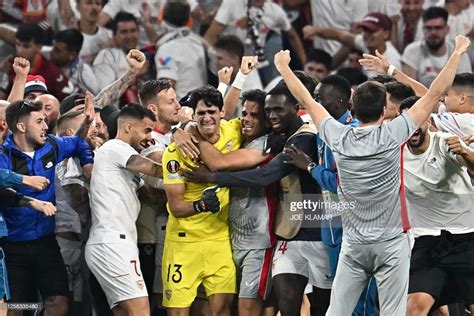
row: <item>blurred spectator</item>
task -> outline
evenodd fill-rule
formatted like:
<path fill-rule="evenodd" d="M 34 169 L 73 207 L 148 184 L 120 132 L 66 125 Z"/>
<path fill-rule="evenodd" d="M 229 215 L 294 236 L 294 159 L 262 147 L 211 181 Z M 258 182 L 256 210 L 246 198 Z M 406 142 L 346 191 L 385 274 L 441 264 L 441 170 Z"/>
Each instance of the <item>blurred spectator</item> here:
<path fill-rule="evenodd" d="M 312 48 L 307 54 L 307 60 L 304 66 L 304 71 L 309 74 L 316 78 L 320 81 L 329 75 L 332 69 L 332 57 L 326 52 L 322 50 Z"/>
<path fill-rule="evenodd" d="M 449 29 L 449 33 L 447 39 L 450 43 L 454 44 L 455 38 L 458 35 L 467 35 L 472 31 L 474 22 L 468 10 L 470 5 L 468 0 L 446 0 L 445 8 L 449 14 L 448 23 Z"/>
<path fill-rule="evenodd" d="M 49 92 L 61 100 L 66 96 L 75 91 L 75 87 L 65 74 L 61 70 L 61 69 L 42 55 L 41 51 L 46 35 L 45 31 L 38 24 L 26 23 L 19 26 L 15 34 L 15 42 L 16 56 L 26 58 L 30 63 L 31 66 L 30 75 L 41 75 L 44 79 Z M 11 83 L 14 77 L 14 74 L 12 66 L 13 62 L 13 57 L 7 63 L 6 73 L 8 73 L 10 78 L 10 85 L 5 89 L 8 93 L 11 88 Z"/>
<path fill-rule="evenodd" d="M 138 21 L 131 13 L 121 12 L 115 16 L 112 26 L 116 47 L 102 49 L 95 59 L 93 65 L 94 72 L 96 76 L 99 90 L 100 90 L 117 79 L 130 68 L 126 60 L 126 56 L 129 51 L 137 47 L 138 43 Z"/>
<path fill-rule="evenodd" d="M 84 38 L 83 44 L 80 53 L 80 57 L 83 62 L 88 64 L 92 64 L 96 56 L 101 49 L 111 46 L 112 35 L 111 31 L 101 26 L 98 26 L 99 15 L 102 9 L 102 0 L 77 0 L 77 8 L 80 14 L 80 19 L 77 24 L 77 27 L 82 34 Z"/>
<path fill-rule="evenodd" d="M 186 93 L 192 90 L 206 85 L 207 81 L 207 76 L 206 53 L 201 38 L 195 34 L 186 26 L 190 18 L 190 6 L 184 1 L 170 1 L 165 4 L 163 12 L 163 19 L 169 26 L 169 30 L 157 43 L 157 52 L 155 58 L 155 63 L 157 70 L 157 79 L 165 78 L 171 80 L 173 86 L 179 98 L 184 97 Z"/>
<path fill-rule="evenodd" d="M 423 12 L 423 6 L 424 0 L 400 0 L 401 8 L 401 13 L 400 17 L 395 25 L 394 24 L 395 30 L 394 31 L 396 36 L 392 37 L 393 44 L 395 45 L 400 52 L 403 52 L 404 48 L 409 44 L 416 40 L 422 40 L 421 23 L 421 16 Z"/>
<path fill-rule="evenodd" d="M 355 69 L 362 70 L 362 67 L 359 62 L 359 59 L 363 58 L 363 54 L 360 50 L 353 48 L 350 52 L 348 56 L 343 65 L 343 67 L 353 68 Z"/>
<path fill-rule="evenodd" d="M 352 68 L 341 68 L 335 73 L 338 75 L 345 78 L 346 79 L 350 82 L 351 86 L 352 89 L 356 89 L 359 85 L 367 81 L 368 79 L 366 75 L 360 70 L 359 70 Z"/>
<path fill-rule="evenodd" d="M 316 36 L 328 39 L 334 39 L 340 42 L 344 45 L 350 48 L 355 48 L 360 50 L 365 53 L 373 53 L 377 50 L 387 58 L 389 62 L 397 67 L 401 66 L 400 62 L 401 56 L 389 40 L 391 29 L 391 20 L 385 15 L 381 13 L 369 13 L 362 21 L 359 25 L 362 29 L 362 34 L 357 34 L 357 35 L 344 31 L 329 28 L 309 27 L 305 27 L 304 33 L 306 38 L 311 38 Z M 341 61 L 333 57 L 333 65 L 338 66 Z M 376 75 L 374 74 L 369 74 L 369 76 Z"/>
<path fill-rule="evenodd" d="M 9 102 L 8 101 L 0 100 L 0 146 L 2 145 L 6 136 L 8 131 L 8 127 L 6 123 L 5 110 L 9 104 Z"/>
<path fill-rule="evenodd" d="M 311 6 L 311 11 L 313 19 L 313 25 L 311 26 L 322 28 L 332 28 L 347 32 L 351 32 L 364 17 L 370 12 L 368 9 L 368 0 L 355 0 L 351 1 L 343 0 L 310 0 Z M 333 55 L 341 48 L 341 44 L 336 40 L 330 40 L 316 37 L 314 40 L 314 47 L 321 49 Z"/>
<path fill-rule="evenodd" d="M 29 101 L 33 101 L 39 96 L 48 93 L 47 84 L 46 86 L 45 80 L 42 76 L 38 75 L 28 75 L 26 79 L 25 87 L 24 92 L 24 99 Z"/>
<path fill-rule="evenodd" d="M 402 69 L 403 72 L 428 87 L 446 63 L 454 48 L 450 43 L 445 41 L 449 31 L 449 26 L 447 25 L 448 17 L 448 13 L 444 8 L 436 7 L 430 7 L 424 12 L 422 17 L 423 23 L 423 32 L 424 40 L 415 42 L 407 46 L 403 54 L 402 59 L 403 64 Z M 471 66 L 467 55 L 463 55 L 456 73 L 471 72 Z"/>
<path fill-rule="evenodd" d="M 261 66 L 259 70 L 263 85 L 268 83 L 274 78 L 278 76 L 276 69 L 273 64 L 273 55 L 283 48 L 282 39 L 281 35 L 283 34 L 288 37 L 290 43 L 303 65 L 306 59 L 304 49 L 301 40 L 296 32 L 291 26 L 290 22 L 284 10 L 276 4 L 268 0 L 224 0 L 218 10 L 214 20 L 203 38 L 211 45 L 216 42 L 220 34 L 232 34 L 237 36 L 248 45 L 249 55 L 258 55 Z"/>
<path fill-rule="evenodd" d="M 42 112 L 44 113 L 46 122 L 48 126 L 48 134 L 56 134 L 56 124 L 58 120 L 60 104 L 57 98 L 50 94 L 42 94 L 35 99 L 34 102 L 40 102 L 42 105 Z"/>

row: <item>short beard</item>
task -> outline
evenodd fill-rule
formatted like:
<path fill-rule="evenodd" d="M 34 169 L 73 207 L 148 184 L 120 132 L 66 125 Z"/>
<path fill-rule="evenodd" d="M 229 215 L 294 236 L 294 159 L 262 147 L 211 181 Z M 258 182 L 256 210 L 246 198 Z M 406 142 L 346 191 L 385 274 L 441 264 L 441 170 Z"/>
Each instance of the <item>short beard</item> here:
<path fill-rule="evenodd" d="M 432 44 L 427 41 L 425 41 L 427 46 L 430 51 L 436 51 L 442 47 L 445 43 L 445 39 L 444 38 L 438 43 L 434 43 Z"/>

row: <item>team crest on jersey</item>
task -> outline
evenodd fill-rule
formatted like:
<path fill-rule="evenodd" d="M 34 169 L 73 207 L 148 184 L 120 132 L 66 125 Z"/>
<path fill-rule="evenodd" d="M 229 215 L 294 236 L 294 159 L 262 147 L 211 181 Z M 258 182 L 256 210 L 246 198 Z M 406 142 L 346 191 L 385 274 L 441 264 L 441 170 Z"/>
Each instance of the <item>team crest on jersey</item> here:
<path fill-rule="evenodd" d="M 174 160 L 170 160 L 167 164 L 167 168 L 168 172 L 173 173 L 177 173 L 180 169 L 180 165 L 178 161 Z"/>
<path fill-rule="evenodd" d="M 232 140 L 229 140 L 225 146 L 225 148 L 230 151 L 231 151 L 233 147 L 233 143 Z"/>
<path fill-rule="evenodd" d="M 142 280 L 138 280 L 136 281 L 137 287 L 141 290 L 143 290 L 144 286 L 144 280 L 140 279 Z"/>
<path fill-rule="evenodd" d="M 172 294 L 172 290 L 165 290 L 165 295 L 168 301 L 169 299 L 170 301 Z"/>

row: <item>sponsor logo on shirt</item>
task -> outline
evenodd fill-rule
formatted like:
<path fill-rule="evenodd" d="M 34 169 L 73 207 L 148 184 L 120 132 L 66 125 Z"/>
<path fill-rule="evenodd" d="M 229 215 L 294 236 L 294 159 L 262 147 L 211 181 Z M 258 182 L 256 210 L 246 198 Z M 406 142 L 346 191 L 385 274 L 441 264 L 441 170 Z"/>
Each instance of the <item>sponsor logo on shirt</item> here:
<path fill-rule="evenodd" d="M 164 66 L 169 65 L 167 64 L 171 61 L 171 57 L 169 56 L 165 56 L 164 58 L 160 57 L 159 56 L 159 61 L 160 65 Z"/>
<path fill-rule="evenodd" d="M 53 163 L 51 161 L 49 162 L 45 165 L 45 169 L 49 169 L 49 168 L 53 167 Z"/>
<path fill-rule="evenodd" d="M 172 295 L 172 290 L 165 290 L 165 297 L 168 299 L 166 300 L 170 300 Z"/>

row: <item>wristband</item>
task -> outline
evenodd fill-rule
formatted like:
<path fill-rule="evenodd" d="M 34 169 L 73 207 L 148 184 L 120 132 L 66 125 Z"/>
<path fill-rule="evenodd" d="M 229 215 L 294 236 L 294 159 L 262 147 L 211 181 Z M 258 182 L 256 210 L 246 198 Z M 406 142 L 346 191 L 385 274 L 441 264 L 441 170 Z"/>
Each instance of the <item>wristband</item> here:
<path fill-rule="evenodd" d="M 237 89 L 242 90 L 243 86 L 244 85 L 246 80 L 248 76 L 248 75 L 243 74 L 239 69 L 239 71 L 234 80 L 232 84 L 233 87 Z"/>
<path fill-rule="evenodd" d="M 220 95 L 225 96 L 228 86 L 229 85 L 223 82 L 219 82 L 219 84 L 217 88 L 217 90 L 222 94 Z"/>
<path fill-rule="evenodd" d="M 387 71 L 387 75 L 392 76 L 394 75 L 394 72 L 398 69 L 393 65 L 391 64 L 388 69 Z"/>

